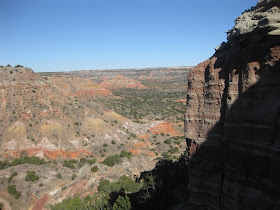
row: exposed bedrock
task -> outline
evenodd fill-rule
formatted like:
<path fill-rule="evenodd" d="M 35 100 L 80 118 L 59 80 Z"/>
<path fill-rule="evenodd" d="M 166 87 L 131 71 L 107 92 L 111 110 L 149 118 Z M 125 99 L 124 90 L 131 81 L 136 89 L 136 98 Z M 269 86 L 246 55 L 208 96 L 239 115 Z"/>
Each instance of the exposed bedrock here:
<path fill-rule="evenodd" d="M 189 164 L 189 178 L 190 201 L 193 209 L 280 209 L 280 134 L 279 130 L 280 124 L 280 36 L 271 31 L 279 29 L 268 27 L 258 27 L 263 20 L 260 15 L 273 17 L 274 23 L 280 23 L 279 11 L 279 1 L 260 1 L 257 6 L 240 15 L 252 18 L 252 14 L 258 14 L 259 20 L 245 23 L 238 19 L 234 28 L 227 33 L 231 35 L 228 42 L 223 44 L 216 52 L 214 56 L 200 64 L 190 71 L 188 79 L 187 107 L 185 117 L 185 131 L 190 159 Z M 252 30 L 244 31 L 242 27 L 252 28 Z M 237 27 L 242 33 L 236 33 Z M 257 25 L 251 27 L 250 23 Z"/>

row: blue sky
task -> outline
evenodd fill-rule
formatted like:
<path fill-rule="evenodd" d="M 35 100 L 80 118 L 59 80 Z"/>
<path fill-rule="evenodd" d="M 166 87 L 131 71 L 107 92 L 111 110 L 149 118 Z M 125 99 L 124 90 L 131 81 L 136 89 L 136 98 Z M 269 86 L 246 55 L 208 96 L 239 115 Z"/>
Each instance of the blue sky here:
<path fill-rule="evenodd" d="M 222 41 L 226 41 L 226 31 L 233 27 L 235 18 L 240 15 L 244 10 L 256 5 L 257 0 L 202 0 L 198 1 L 188 0 L 0 0 L 0 25 L 1 29 L 0 36 L 0 65 L 10 64 L 15 65 L 19 64 L 33 68 L 36 72 L 102 69 L 151 67 L 186 66 L 196 65 L 211 56 L 214 52 L 214 48 L 219 45 Z"/>

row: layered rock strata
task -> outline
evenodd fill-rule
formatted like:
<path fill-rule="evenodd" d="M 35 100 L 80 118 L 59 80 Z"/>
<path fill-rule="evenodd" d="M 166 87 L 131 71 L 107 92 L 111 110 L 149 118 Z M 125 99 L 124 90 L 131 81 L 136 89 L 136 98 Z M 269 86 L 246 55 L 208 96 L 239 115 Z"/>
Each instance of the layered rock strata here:
<path fill-rule="evenodd" d="M 244 13 L 236 19 L 234 28 L 228 32 L 228 42 L 221 45 L 213 56 L 190 71 L 188 79 L 187 107 L 185 117 L 185 134 L 188 146 L 187 150 L 190 157 L 189 166 L 189 187 L 191 208 L 197 209 L 280 209 L 280 172 L 278 168 L 280 164 L 280 40 L 279 32 L 280 15 L 280 1 L 259 1 L 257 5 Z"/>

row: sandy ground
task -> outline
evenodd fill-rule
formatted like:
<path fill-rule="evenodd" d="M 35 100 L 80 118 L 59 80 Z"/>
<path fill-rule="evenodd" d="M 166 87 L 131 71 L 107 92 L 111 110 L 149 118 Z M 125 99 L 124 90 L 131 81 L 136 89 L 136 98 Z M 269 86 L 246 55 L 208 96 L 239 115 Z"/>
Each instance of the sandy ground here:
<path fill-rule="evenodd" d="M 8 202 L 4 199 L 0 197 L 0 204 L 1 202 L 4 206 L 3 205 L 3 210 L 12 210 L 12 209 L 9 204 L 9 202 Z"/>

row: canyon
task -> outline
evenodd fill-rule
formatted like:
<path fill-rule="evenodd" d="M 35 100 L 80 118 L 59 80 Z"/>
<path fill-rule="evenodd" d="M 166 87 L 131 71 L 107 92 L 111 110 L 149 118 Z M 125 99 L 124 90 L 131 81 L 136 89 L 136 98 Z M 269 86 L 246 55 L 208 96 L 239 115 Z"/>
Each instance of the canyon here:
<path fill-rule="evenodd" d="M 235 26 L 227 32 L 227 41 L 218 46 L 213 56 L 194 67 L 177 67 L 99 70 L 85 70 L 66 72 L 53 72 L 35 73 L 32 69 L 20 66 L 12 67 L 8 65 L 0 67 L 0 209 L 64 209 L 71 202 L 88 209 L 111 209 L 117 205 L 124 205 L 130 209 L 280 209 L 280 173 L 278 169 L 280 160 L 280 0 L 260 0 L 257 4 L 244 12 L 235 21 Z"/>
<path fill-rule="evenodd" d="M 0 67 L 0 89 L 1 115 L 0 140 L 0 179 L 1 183 L 0 190 L 1 203 L 5 204 L 5 208 L 20 209 L 42 209 L 59 202 L 68 197 L 93 195 L 98 192 L 98 185 L 104 179 L 114 181 L 123 175 L 131 177 L 139 176 L 141 172 L 153 169 L 157 161 L 162 158 L 177 159 L 184 150 L 186 146 L 184 139 L 183 122 L 184 103 L 175 101 L 184 101 L 186 93 L 184 87 L 190 67 L 166 68 L 96 71 L 85 71 L 50 73 L 35 73 L 32 69 L 20 66 L 12 67 L 7 65 Z M 104 161 L 112 157 L 121 156 L 121 162 L 107 166 Z M 30 171 L 35 173 L 39 180 L 33 182 L 26 181 L 26 176 Z M 184 78 L 173 84 L 172 80 L 179 78 Z M 157 102 L 163 105 L 162 110 L 158 109 Z M 92 172 L 93 168 L 98 168 L 96 172 Z M 141 105 L 148 104 L 146 108 Z"/>

